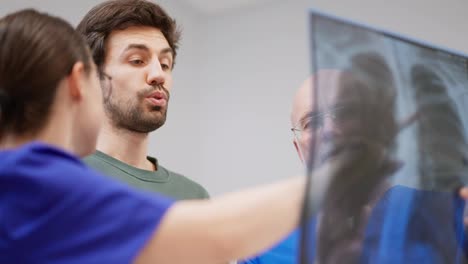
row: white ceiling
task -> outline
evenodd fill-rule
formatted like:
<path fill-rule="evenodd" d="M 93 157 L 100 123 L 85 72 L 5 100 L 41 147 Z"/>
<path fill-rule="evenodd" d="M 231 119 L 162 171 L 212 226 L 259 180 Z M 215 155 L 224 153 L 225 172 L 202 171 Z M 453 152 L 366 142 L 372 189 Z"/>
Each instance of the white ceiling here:
<path fill-rule="evenodd" d="M 201 13 L 206 14 L 217 14 L 223 12 L 241 8 L 251 7 L 268 2 L 273 0 L 183 0 L 188 4 L 196 10 Z"/>

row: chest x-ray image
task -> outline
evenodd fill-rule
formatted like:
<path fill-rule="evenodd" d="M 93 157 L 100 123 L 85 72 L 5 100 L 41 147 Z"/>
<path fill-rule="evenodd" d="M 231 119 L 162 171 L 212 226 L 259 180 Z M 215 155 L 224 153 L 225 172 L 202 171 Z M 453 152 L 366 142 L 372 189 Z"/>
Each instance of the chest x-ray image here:
<path fill-rule="evenodd" d="M 355 263 L 467 263 L 466 234 L 463 222 L 465 204 L 458 194 L 459 188 L 468 183 L 468 59 L 464 55 L 338 18 L 312 10 L 310 16 L 312 74 L 311 78 L 312 100 L 310 110 L 301 119 L 302 134 L 308 140 L 308 183 L 301 225 L 301 263 L 316 264 Z M 313 173 L 324 169 L 327 173 Z"/>

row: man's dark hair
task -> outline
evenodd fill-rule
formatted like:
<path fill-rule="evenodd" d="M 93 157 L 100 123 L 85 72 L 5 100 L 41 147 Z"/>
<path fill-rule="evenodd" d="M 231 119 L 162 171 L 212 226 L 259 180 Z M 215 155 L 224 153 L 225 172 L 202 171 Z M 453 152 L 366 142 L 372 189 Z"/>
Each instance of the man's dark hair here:
<path fill-rule="evenodd" d="M 91 9 L 82 20 L 77 27 L 77 31 L 83 35 L 87 41 L 91 49 L 93 58 L 100 71 L 102 69 L 106 56 L 106 41 L 109 35 L 115 30 L 122 30 L 132 26 L 147 26 L 156 28 L 160 30 L 168 42 L 173 51 L 174 58 L 174 62 L 176 55 L 180 38 L 180 32 L 174 20 L 158 5 L 149 1 L 141 0 L 111 0 L 98 5 Z"/>

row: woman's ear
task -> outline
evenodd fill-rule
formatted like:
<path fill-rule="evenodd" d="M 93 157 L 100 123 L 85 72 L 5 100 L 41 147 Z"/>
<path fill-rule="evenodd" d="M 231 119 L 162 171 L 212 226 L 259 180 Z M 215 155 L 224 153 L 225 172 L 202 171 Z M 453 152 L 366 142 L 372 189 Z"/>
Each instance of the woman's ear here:
<path fill-rule="evenodd" d="M 68 90 L 70 97 L 71 95 L 72 100 L 79 100 L 83 97 L 84 89 L 84 80 L 86 72 L 85 73 L 84 65 L 82 62 L 78 62 L 73 65 L 71 72 L 67 78 L 68 80 Z"/>

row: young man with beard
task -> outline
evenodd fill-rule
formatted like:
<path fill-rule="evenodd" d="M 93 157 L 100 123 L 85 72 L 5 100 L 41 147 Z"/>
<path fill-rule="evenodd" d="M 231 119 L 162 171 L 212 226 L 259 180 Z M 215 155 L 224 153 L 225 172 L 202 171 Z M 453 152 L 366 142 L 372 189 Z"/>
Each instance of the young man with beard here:
<path fill-rule="evenodd" d="M 197 183 L 179 174 L 170 171 L 159 164 L 156 158 L 148 156 L 148 147 L 149 133 L 161 127 L 165 122 L 173 82 L 172 76 L 180 35 L 175 22 L 160 6 L 145 0 L 112 0 L 98 5 L 88 12 L 76 29 L 85 37 L 91 49 L 94 60 L 98 66 L 104 97 L 103 101 L 106 116 L 102 131 L 99 137 L 96 153 L 86 158 L 84 162 L 105 174 L 113 176 L 134 186 L 164 194 L 177 199 L 201 199 L 209 197 L 207 191 Z"/>

